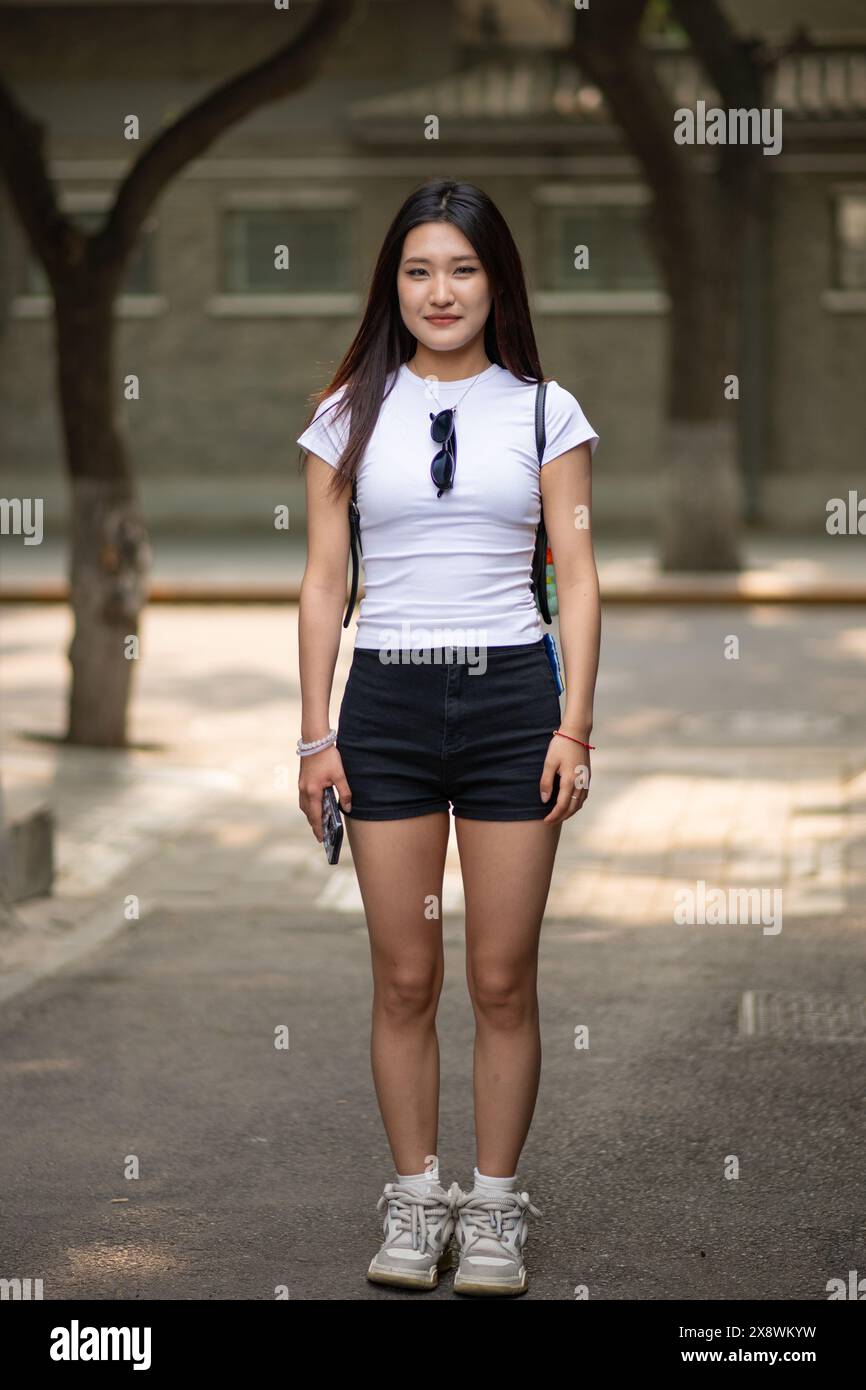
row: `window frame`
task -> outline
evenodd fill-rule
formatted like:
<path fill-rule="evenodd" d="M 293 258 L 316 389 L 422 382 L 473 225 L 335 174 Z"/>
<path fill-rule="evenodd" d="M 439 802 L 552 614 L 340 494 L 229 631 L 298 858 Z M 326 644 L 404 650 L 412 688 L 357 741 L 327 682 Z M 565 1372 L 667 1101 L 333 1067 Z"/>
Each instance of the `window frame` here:
<path fill-rule="evenodd" d="M 644 289 L 616 289 L 574 290 L 539 288 L 532 294 L 533 306 L 539 313 L 553 315 L 576 314 L 640 314 L 655 315 L 668 313 L 670 305 L 669 296 L 662 288 Z M 612 179 L 597 182 L 557 183 L 540 184 L 533 190 L 532 199 L 536 216 L 545 207 L 566 209 L 583 206 L 646 206 L 651 200 L 651 191 L 645 184 L 635 180 Z M 536 280 L 541 281 L 540 247 L 536 238 Z"/>
<path fill-rule="evenodd" d="M 362 306 L 362 296 L 355 291 L 315 292 L 293 291 L 258 293 L 228 291 L 221 289 L 210 296 L 205 310 L 214 317 L 332 317 L 357 315 Z M 225 267 L 224 213 L 228 211 L 271 211 L 286 208 L 315 211 L 343 209 L 350 215 L 357 213 L 362 204 L 361 193 L 349 188 L 297 188 L 288 190 L 263 185 L 227 191 L 220 196 L 218 203 L 219 230 L 216 272 L 221 282 Z M 350 227 L 349 245 L 352 258 L 349 268 L 350 278 L 356 279 L 358 274 L 357 253 L 358 238 Z"/>
<path fill-rule="evenodd" d="M 862 286 L 842 286 L 841 281 L 841 259 L 842 243 L 840 235 L 840 203 L 844 197 L 856 197 L 866 201 L 866 181 L 832 183 L 828 190 L 828 222 L 830 249 L 830 276 L 832 283 L 824 289 L 820 297 L 823 308 L 834 313 L 866 313 L 866 276 Z"/>

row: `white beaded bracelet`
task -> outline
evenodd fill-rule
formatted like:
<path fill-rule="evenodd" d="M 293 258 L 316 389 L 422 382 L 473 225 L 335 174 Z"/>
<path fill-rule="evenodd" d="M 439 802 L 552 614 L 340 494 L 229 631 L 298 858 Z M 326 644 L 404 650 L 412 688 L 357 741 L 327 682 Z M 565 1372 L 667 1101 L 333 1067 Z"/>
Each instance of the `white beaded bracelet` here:
<path fill-rule="evenodd" d="M 322 750 L 326 747 L 330 746 L 336 741 L 337 735 L 337 729 L 330 729 L 328 734 L 323 738 L 315 741 L 305 742 L 299 739 L 296 750 L 299 756 L 307 756 Z"/>

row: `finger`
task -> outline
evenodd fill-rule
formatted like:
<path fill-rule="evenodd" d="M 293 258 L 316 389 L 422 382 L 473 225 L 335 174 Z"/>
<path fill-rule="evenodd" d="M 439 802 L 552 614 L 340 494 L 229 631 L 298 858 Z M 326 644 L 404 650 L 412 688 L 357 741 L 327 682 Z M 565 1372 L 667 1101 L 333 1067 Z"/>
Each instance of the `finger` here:
<path fill-rule="evenodd" d="M 590 769 L 586 763 L 577 763 L 570 773 L 570 796 L 577 796 L 576 804 L 578 808 L 583 804 L 588 790 L 590 778 Z"/>
<path fill-rule="evenodd" d="M 574 768 L 574 784 L 571 791 L 587 791 L 588 789 L 591 777 L 591 770 L 588 762 L 579 764 Z"/>
<path fill-rule="evenodd" d="M 556 823 L 561 821 L 566 818 L 568 806 L 568 802 L 560 796 L 551 812 L 544 818 L 544 823 Z"/>
<path fill-rule="evenodd" d="M 321 843 L 323 839 L 322 822 L 323 818 L 322 795 L 321 789 L 318 793 L 307 793 L 302 800 L 301 807 L 307 818 L 315 838 Z"/>
<path fill-rule="evenodd" d="M 582 806 L 586 796 L 585 779 L 586 767 L 578 764 L 573 771 L 569 791 L 569 802 L 565 818 L 571 818 Z"/>
<path fill-rule="evenodd" d="M 337 789 L 339 804 L 347 810 L 351 812 L 351 790 L 345 777 L 341 777 L 334 784 Z"/>
<path fill-rule="evenodd" d="M 554 807 L 545 819 L 545 822 L 554 823 L 566 819 L 577 806 L 577 802 L 572 800 L 574 793 L 574 782 L 572 776 L 563 773 L 560 777 L 560 788 L 556 803 Z"/>
<path fill-rule="evenodd" d="M 558 774 L 556 763 L 549 763 L 546 761 L 544 765 L 539 785 L 542 801 L 548 801 L 552 795 L 554 790 L 554 783 L 555 779 Z"/>
<path fill-rule="evenodd" d="M 570 792 L 569 789 L 569 783 L 560 777 L 557 792 L 557 798 L 554 806 L 544 819 L 544 823 L 555 823 L 563 819 L 568 808 Z"/>

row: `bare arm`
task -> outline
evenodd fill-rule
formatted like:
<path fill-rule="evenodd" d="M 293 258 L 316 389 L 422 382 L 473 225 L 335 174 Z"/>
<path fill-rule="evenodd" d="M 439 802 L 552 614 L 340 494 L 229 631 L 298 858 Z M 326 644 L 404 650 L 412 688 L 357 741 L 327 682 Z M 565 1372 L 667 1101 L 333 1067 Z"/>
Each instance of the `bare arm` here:
<path fill-rule="evenodd" d="M 317 455 L 309 454 L 306 467 L 307 527 L 307 558 L 300 591 L 298 622 L 299 666 L 302 705 L 301 739 L 306 742 L 324 737 L 331 726 L 329 712 L 334 672 L 339 652 L 346 595 L 346 581 L 349 550 L 348 488 L 335 499 L 328 485 L 334 470 Z M 301 759 L 299 785 L 300 803 L 317 837 L 321 841 L 321 799 L 324 786 L 335 785 L 341 802 L 350 808 L 351 798 L 338 750 L 333 746 Z"/>
<path fill-rule="evenodd" d="M 300 590 L 298 622 L 299 657 L 302 706 L 301 738 L 306 741 L 324 737 L 329 729 L 329 706 L 334 672 L 339 652 L 343 612 L 346 600 L 346 580 L 349 545 L 349 527 L 345 492 L 336 499 L 326 490 L 334 470 L 315 454 L 309 454 L 306 467 L 307 526 L 307 558 Z"/>
<path fill-rule="evenodd" d="M 593 723 L 593 704 L 600 649 L 601 618 L 599 585 L 591 532 L 591 449 L 588 441 L 552 460 L 542 468 L 540 482 L 545 523 L 554 563 L 565 676 L 566 701 L 559 727 L 574 738 L 589 742 Z M 590 754 L 580 744 L 555 737 L 553 757 L 560 758 L 560 799 L 546 820 L 564 818 L 582 805 L 587 792 L 574 784 L 574 774 L 581 766 L 588 786 Z M 574 790 L 583 790 L 577 801 L 570 801 Z M 552 795 L 552 770 L 545 795 Z"/>
<path fill-rule="evenodd" d="M 560 631 L 566 675 L 566 703 L 560 727 L 568 733 L 588 741 L 593 722 L 593 700 L 599 660 L 601 623 L 599 585 L 591 532 L 591 454 L 588 441 L 551 461 L 541 470 L 541 486 L 545 521 L 555 569 Z"/>

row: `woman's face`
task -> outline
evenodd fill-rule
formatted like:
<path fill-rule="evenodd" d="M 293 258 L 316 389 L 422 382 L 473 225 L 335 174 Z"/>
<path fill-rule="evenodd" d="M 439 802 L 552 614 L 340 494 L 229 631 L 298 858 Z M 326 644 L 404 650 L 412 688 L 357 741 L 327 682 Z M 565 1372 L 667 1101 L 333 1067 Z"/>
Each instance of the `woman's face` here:
<path fill-rule="evenodd" d="M 471 244 L 457 227 L 448 222 L 431 222 L 414 227 L 405 237 L 397 277 L 398 296 L 402 318 L 409 332 L 421 343 L 432 350 L 450 351 L 462 348 L 483 332 L 492 301 L 488 277 Z"/>

